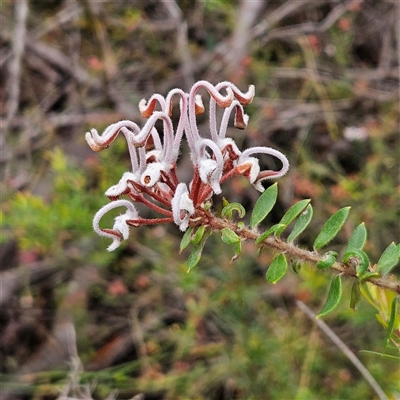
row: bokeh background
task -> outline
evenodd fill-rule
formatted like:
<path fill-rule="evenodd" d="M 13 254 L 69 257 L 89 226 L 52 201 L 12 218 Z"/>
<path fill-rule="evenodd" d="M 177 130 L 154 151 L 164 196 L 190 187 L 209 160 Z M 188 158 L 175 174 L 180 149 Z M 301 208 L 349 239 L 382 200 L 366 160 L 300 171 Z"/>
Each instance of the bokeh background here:
<path fill-rule="evenodd" d="M 200 264 L 188 274 L 185 265 L 186 252 L 178 254 L 181 235 L 176 226 L 143 227 L 131 230 L 131 238 L 112 254 L 105 251 L 109 243 L 91 232 L 92 215 L 109 200 L 102 194 L 127 170 L 129 159 L 123 140 L 118 140 L 106 151 L 94 154 L 84 141 L 84 133 L 94 126 L 100 132 L 108 125 L 124 118 L 143 123 L 136 104 L 156 92 L 165 95 L 174 86 L 188 90 L 195 81 L 203 78 L 215 83 L 229 79 L 243 90 L 254 83 L 257 95 L 246 111 L 251 119 L 245 132 L 232 129 L 228 132 L 241 146 L 272 146 L 287 154 L 292 166 L 288 175 L 279 181 L 279 201 L 265 225 L 277 223 L 285 210 L 297 200 L 311 197 L 315 215 L 310 227 L 298 242 L 302 246 L 310 246 L 325 220 L 340 207 L 352 205 L 350 217 L 331 249 L 341 252 L 354 227 L 364 220 L 369 232 L 366 250 L 375 262 L 388 244 L 399 239 L 399 160 L 400 156 L 399 111 L 400 9 L 398 1 L 365 0 L 266 1 L 226 0 L 95 1 L 89 0 L 4 0 L 0 6 L 1 213 L 2 221 L 0 261 L 0 363 L 2 399 L 112 398 L 157 400 L 166 399 L 372 399 L 378 396 L 344 355 L 295 304 L 298 299 L 317 312 L 323 305 L 332 274 L 305 265 L 298 274 L 291 272 L 277 285 L 266 284 L 265 272 L 274 255 L 265 251 L 258 257 L 256 245 L 245 242 L 243 255 L 231 265 L 233 250 L 214 234 L 208 241 Z M 356 313 L 349 308 L 351 281 L 347 280 L 344 288 L 346 295 L 335 312 L 324 319 L 366 366 L 390 398 L 400 396 L 398 361 L 359 351 L 384 351 L 385 331 L 375 318 L 376 310 L 364 299 Z M 250 211 L 259 194 L 246 180 L 236 179 L 223 185 L 223 195 L 230 201 L 239 201 Z M 206 129 L 207 117 L 200 117 L 198 123 Z M 190 160 L 184 152 L 179 160 L 183 165 Z M 216 208 L 221 207 L 223 198 L 215 198 Z M 266 168 L 272 160 L 262 160 Z"/>

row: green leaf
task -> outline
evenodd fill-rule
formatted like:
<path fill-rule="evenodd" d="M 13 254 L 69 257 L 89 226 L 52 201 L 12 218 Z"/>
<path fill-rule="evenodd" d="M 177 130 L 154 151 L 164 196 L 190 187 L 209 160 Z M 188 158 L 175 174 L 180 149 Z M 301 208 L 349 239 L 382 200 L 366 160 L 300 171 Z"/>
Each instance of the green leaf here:
<path fill-rule="evenodd" d="M 331 241 L 338 233 L 346 220 L 350 211 L 350 207 L 344 207 L 332 215 L 327 221 L 322 228 L 321 232 L 320 232 L 315 240 L 314 245 L 314 249 L 316 250 L 321 248 Z"/>
<path fill-rule="evenodd" d="M 342 286 L 341 279 L 340 275 L 336 275 L 333 279 L 330 286 L 328 294 L 327 299 L 322 309 L 317 315 L 316 317 L 318 318 L 327 314 L 331 312 L 338 305 L 342 295 Z"/>
<path fill-rule="evenodd" d="M 400 247 L 395 245 L 393 241 L 384 251 L 379 259 L 376 267 L 376 271 L 380 273 L 383 276 L 387 274 L 396 266 L 399 261 L 400 255 Z"/>
<path fill-rule="evenodd" d="M 196 266 L 200 260 L 204 246 L 209 235 L 205 235 L 199 243 L 194 245 L 190 254 L 189 255 L 187 262 L 187 272 L 188 272 Z"/>
<path fill-rule="evenodd" d="M 296 260 L 292 262 L 292 268 L 295 273 L 298 274 L 301 269 L 302 265 L 300 261 L 298 260 Z"/>
<path fill-rule="evenodd" d="M 243 218 L 245 216 L 246 212 L 243 206 L 239 203 L 229 203 L 231 204 L 227 204 L 222 210 L 221 213 L 221 217 L 224 218 L 227 216 L 230 220 L 232 217 L 232 212 L 235 211 L 238 213 L 239 218 Z"/>
<path fill-rule="evenodd" d="M 310 199 L 305 199 L 298 202 L 291 206 L 287 212 L 284 215 L 279 223 L 283 225 L 283 227 L 279 228 L 276 232 L 277 236 L 281 234 L 292 221 L 306 208 L 310 201 Z"/>
<path fill-rule="evenodd" d="M 284 225 L 280 224 L 275 224 L 265 232 L 260 235 L 260 236 L 256 238 L 255 242 L 256 244 L 260 244 L 263 241 L 273 233 L 274 233 L 280 228 Z"/>
<path fill-rule="evenodd" d="M 242 243 L 241 241 L 237 243 L 235 247 L 235 252 L 237 256 L 241 254 L 242 250 Z"/>
<path fill-rule="evenodd" d="M 367 271 L 369 264 L 369 260 L 368 256 L 365 252 L 361 250 L 353 249 L 353 250 L 346 252 L 343 258 L 343 263 L 347 264 L 356 268 L 356 270 L 357 276 L 363 276 L 363 274 Z"/>
<path fill-rule="evenodd" d="M 368 272 L 364 272 L 359 278 L 360 283 L 363 283 L 370 278 L 376 278 L 380 277 L 380 274 L 376 272 L 370 272 L 366 271 Z"/>
<path fill-rule="evenodd" d="M 381 353 L 373 351 L 365 350 L 361 350 L 358 352 L 363 353 L 378 356 L 383 358 L 396 361 L 398 363 L 400 359 L 400 357 L 392 355 Z"/>
<path fill-rule="evenodd" d="M 280 280 L 285 274 L 287 269 L 288 264 L 285 255 L 281 253 L 277 256 L 274 259 L 268 269 L 266 273 L 266 277 L 267 281 L 273 284 L 274 284 Z"/>
<path fill-rule="evenodd" d="M 191 242 L 191 236 L 194 228 L 193 227 L 189 227 L 184 234 L 181 241 L 180 246 L 180 254 Z"/>
<path fill-rule="evenodd" d="M 357 307 L 357 306 L 361 299 L 361 295 L 360 284 L 359 280 L 355 280 L 352 286 L 350 304 L 350 308 L 352 308 L 355 312 Z"/>
<path fill-rule="evenodd" d="M 198 244 L 202 240 L 205 230 L 206 226 L 205 225 L 201 225 L 196 231 L 192 237 L 191 242 L 194 244 Z"/>
<path fill-rule="evenodd" d="M 316 265 L 318 269 L 325 269 L 329 268 L 336 262 L 336 258 L 338 254 L 337 252 L 333 251 L 329 251 L 323 256 L 322 260 L 318 261 Z"/>
<path fill-rule="evenodd" d="M 258 199 L 254 206 L 254 208 L 250 218 L 250 227 L 254 228 L 262 221 L 263 221 L 272 209 L 276 202 L 278 193 L 277 182 L 264 191 Z"/>
<path fill-rule="evenodd" d="M 312 218 L 313 214 L 313 209 L 311 204 L 308 204 L 307 208 L 301 213 L 297 221 L 296 222 L 294 227 L 287 239 L 288 242 L 291 242 L 299 236 L 306 228 L 309 224 Z"/>
<path fill-rule="evenodd" d="M 221 237 L 222 241 L 228 244 L 235 244 L 239 243 L 241 239 L 240 238 L 236 233 L 229 228 L 226 227 L 221 230 Z"/>
<path fill-rule="evenodd" d="M 390 317 L 387 330 L 386 342 L 385 346 L 386 348 L 389 343 L 395 327 L 395 322 L 397 314 L 397 297 L 394 297 L 391 304 L 391 310 Z"/>
<path fill-rule="evenodd" d="M 365 244 L 367 237 L 367 230 L 366 230 L 364 222 L 363 222 L 355 228 L 350 238 L 346 248 L 345 253 L 346 253 L 352 250 L 362 250 Z"/>

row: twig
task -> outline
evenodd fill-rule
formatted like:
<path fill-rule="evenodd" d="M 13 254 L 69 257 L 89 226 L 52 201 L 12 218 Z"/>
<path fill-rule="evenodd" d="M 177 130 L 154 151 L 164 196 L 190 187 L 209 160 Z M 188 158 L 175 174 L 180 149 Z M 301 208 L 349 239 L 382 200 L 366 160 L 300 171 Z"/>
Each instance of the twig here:
<path fill-rule="evenodd" d="M 279 251 L 286 254 L 289 259 L 300 260 L 314 264 L 314 265 L 323 259 L 323 255 L 298 247 L 292 243 L 288 243 L 275 236 L 270 236 L 260 243 L 260 244 Z M 248 228 L 243 228 L 239 227 L 234 223 L 230 221 L 216 217 L 211 214 L 207 214 L 209 227 L 220 232 L 224 228 L 229 228 L 236 233 L 239 237 L 253 241 L 254 242 L 259 236 L 261 234 Z M 393 291 L 400 294 L 400 282 L 384 277 L 379 278 L 369 278 L 365 280 L 376 286 Z M 342 263 L 336 262 L 331 267 L 331 268 L 348 276 L 357 277 L 356 269 Z"/>
<path fill-rule="evenodd" d="M 284 18 L 289 15 L 301 8 L 302 9 L 304 7 L 304 3 L 299 1 L 288 1 L 279 7 L 268 15 L 263 21 L 259 23 L 252 29 L 251 34 L 252 39 L 258 38 L 264 34 L 269 31 L 272 26 L 275 25 Z M 322 1 L 318 4 L 323 4 L 329 1 Z"/>
<path fill-rule="evenodd" d="M 167 9 L 175 23 L 175 26 L 177 30 L 177 51 L 182 63 L 182 68 L 183 76 L 186 88 L 190 88 L 194 82 L 193 68 L 193 64 L 191 56 L 189 49 L 188 38 L 188 29 L 186 20 L 183 18 L 183 14 L 176 1 L 172 0 L 162 0 L 163 5 Z"/>
<path fill-rule="evenodd" d="M 9 65 L 9 92 L 8 109 L 5 130 L 7 130 L 10 122 L 14 117 L 18 110 L 20 91 L 21 62 L 25 47 L 26 31 L 26 22 L 29 9 L 27 0 L 22 0 L 15 3 L 15 26 L 13 38 L 13 58 Z"/>
<path fill-rule="evenodd" d="M 325 333 L 329 338 L 342 352 L 353 364 L 370 385 L 376 393 L 380 400 L 388 400 L 388 398 L 378 383 L 371 374 L 368 370 L 356 356 L 348 347 L 332 330 L 326 323 L 321 320 L 316 318 L 316 314 L 310 309 L 301 301 L 297 300 L 296 303 L 297 307 Z"/>
<path fill-rule="evenodd" d="M 236 18 L 235 29 L 232 35 L 230 51 L 226 55 L 225 59 L 226 67 L 226 72 L 229 78 L 232 73 L 241 74 L 241 69 L 240 67 L 249 50 L 246 45 L 250 42 L 251 28 L 257 19 L 264 4 L 263 2 L 258 2 L 242 0 L 239 5 Z"/>
<path fill-rule="evenodd" d="M 348 7 L 354 0 L 348 0 L 344 3 L 341 3 L 334 8 L 325 18 L 325 19 L 317 23 L 310 22 L 306 22 L 301 24 L 291 26 L 287 28 L 277 28 L 271 31 L 263 38 L 259 40 L 258 44 L 261 46 L 265 45 L 267 42 L 273 39 L 296 38 L 301 35 L 306 35 L 312 33 L 320 32 L 324 32 L 328 29 L 347 11 Z M 360 0 L 361 4 L 364 0 Z"/>
<path fill-rule="evenodd" d="M 101 13 L 99 8 L 102 4 L 87 0 L 80 0 L 84 9 L 89 23 L 94 33 L 95 38 L 99 47 L 100 53 L 104 66 L 104 81 L 109 99 L 114 103 L 117 110 L 123 114 L 125 118 L 134 119 L 139 118 L 139 111 L 131 105 L 117 88 L 118 76 L 118 66 L 115 53 L 113 51 L 104 22 L 101 18 Z"/>

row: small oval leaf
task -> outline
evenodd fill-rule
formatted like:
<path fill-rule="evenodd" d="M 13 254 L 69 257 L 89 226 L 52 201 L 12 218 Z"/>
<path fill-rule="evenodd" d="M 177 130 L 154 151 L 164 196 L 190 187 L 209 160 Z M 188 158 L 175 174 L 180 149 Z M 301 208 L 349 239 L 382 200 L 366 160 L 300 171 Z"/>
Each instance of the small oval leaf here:
<path fill-rule="evenodd" d="M 274 233 L 284 225 L 280 224 L 275 224 L 265 232 L 260 235 L 260 236 L 256 238 L 255 243 L 258 244 L 259 244 L 272 234 Z"/>
<path fill-rule="evenodd" d="M 338 254 L 337 252 L 332 251 L 328 251 L 319 262 L 316 263 L 317 268 L 321 269 L 325 269 L 329 268 L 336 262 L 336 258 Z"/>
<path fill-rule="evenodd" d="M 277 182 L 264 191 L 258 199 L 254 206 L 253 211 L 250 218 L 250 227 L 254 228 L 262 221 L 263 221 L 272 209 L 276 202 L 277 198 L 278 191 Z"/>
<path fill-rule="evenodd" d="M 288 264 L 285 255 L 281 253 L 277 256 L 274 259 L 270 265 L 266 273 L 266 277 L 267 281 L 273 284 L 274 284 L 280 280 L 285 274 L 287 269 Z"/>
<path fill-rule="evenodd" d="M 242 242 L 240 241 L 236 244 L 235 248 L 235 252 L 238 257 L 241 254 L 242 250 Z"/>
<path fill-rule="evenodd" d="M 180 253 L 191 243 L 191 239 L 194 227 L 189 227 L 185 232 L 182 238 L 180 245 Z"/>
<path fill-rule="evenodd" d="M 222 241 L 228 244 L 235 244 L 239 243 L 241 239 L 240 238 L 236 233 L 229 228 L 226 227 L 221 230 L 221 237 Z"/>
<path fill-rule="evenodd" d="M 199 243 L 194 245 L 190 254 L 189 255 L 187 262 L 187 272 L 188 272 L 196 266 L 200 260 L 204 246 L 209 235 L 205 235 Z"/>
<path fill-rule="evenodd" d="M 221 217 L 224 218 L 227 216 L 230 220 L 232 217 L 232 212 L 235 211 L 238 213 L 239 218 L 243 218 L 245 216 L 246 212 L 244 207 L 239 203 L 229 203 L 222 209 L 221 213 Z"/>
<path fill-rule="evenodd" d="M 391 306 L 390 318 L 388 324 L 386 340 L 385 348 L 389 343 L 395 327 L 395 323 L 397 314 L 397 297 L 395 296 L 392 301 Z"/>
<path fill-rule="evenodd" d="M 342 295 L 342 286 L 341 279 L 340 275 L 336 275 L 333 279 L 330 286 L 326 302 L 321 310 L 317 315 L 316 318 L 318 318 L 327 314 L 331 312 L 338 305 Z"/>
<path fill-rule="evenodd" d="M 285 226 L 281 228 L 276 231 L 276 235 L 280 235 L 293 220 L 306 208 L 310 201 L 310 199 L 304 199 L 292 205 L 289 209 L 284 215 L 279 223 Z"/>
<path fill-rule="evenodd" d="M 352 286 L 351 294 L 350 307 L 351 308 L 355 311 L 361 299 L 361 295 L 360 284 L 359 280 L 355 280 Z"/>
<path fill-rule="evenodd" d="M 313 216 L 313 209 L 311 204 L 308 204 L 307 208 L 301 213 L 297 221 L 296 222 L 294 227 L 287 239 L 288 242 L 291 242 L 299 236 L 306 228 L 309 224 Z"/>
<path fill-rule="evenodd" d="M 314 245 L 314 249 L 316 250 L 321 248 L 331 241 L 338 233 L 342 227 L 348 216 L 351 207 L 344 207 L 332 215 L 326 222 L 322 228 L 321 232 L 320 232 L 315 240 Z"/>
<path fill-rule="evenodd" d="M 346 248 L 345 253 L 346 253 L 352 250 L 362 250 L 365 244 L 367 237 L 367 230 L 366 230 L 364 222 L 363 222 L 355 228 L 350 238 Z"/>
<path fill-rule="evenodd" d="M 363 276 L 363 275 L 367 270 L 369 266 L 369 260 L 368 256 L 364 251 L 360 250 L 353 249 L 353 250 L 346 252 L 343 258 L 343 263 L 348 264 L 352 264 L 350 265 L 355 266 L 356 270 L 357 276 Z"/>
<path fill-rule="evenodd" d="M 379 259 L 376 267 L 376 271 L 380 273 L 383 276 L 387 274 L 398 264 L 400 256 L 400 247 L 395 245 L 394 243 L 391 243 L 384 251 Z"/>
<path fill-rule="evenodd" d="M 194 244 L 198 244 L 202 240 L 205 230 L 206 226 L 205 225 L 201 225 L 196 231 L 192 237 L 191 242 Z"/>
<path fill-rule="evenodd" d="M 364 283 L 366 281 L 371 278 L 376 278 L 380 277 L 380 274 L 376 272 L 367 272 L 369 271 L 365 272 L 359 277 L 360 283 Z"/>

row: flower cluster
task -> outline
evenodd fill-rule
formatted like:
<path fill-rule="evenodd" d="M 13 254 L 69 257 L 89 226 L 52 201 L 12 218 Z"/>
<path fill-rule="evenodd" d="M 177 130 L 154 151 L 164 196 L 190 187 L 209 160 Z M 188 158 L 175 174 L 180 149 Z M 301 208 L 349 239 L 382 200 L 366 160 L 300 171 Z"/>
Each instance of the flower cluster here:
<path fill-rule="evenodd" d="M 142 128 L 132 121 L 125 120 L 109 125 L 101 135 L 94 129 L 86 133 L 86 139 L 93 151 L 100 151 L 108 147 L 120 133 L 124 135 L 128 145 L 131 163 L 131 171 L 124 173 L 118 183 L 107 190 L 105 194 L 112 202 L 101 208 L 96 214 L 93 221 L 94 230 L 100 235 L 114 240 L 107 250 L 112 251 L 118 247 L 123 239 L 128 239 L 130 226 L 174 222 L 183 232 L 191 225 L 198 225 L 203 218 L 206 205 L 210 205 L 212 195 L 221 193 L 221 184 L 235 175 L 245 176 L 259 191 L 263 191 L 262 180 L 281 177 L 287 172 L 289 165 L 287 158 L 280 152 L 268 147 L 254 147 L 240 151 L 233 139 L 226 137 L 227 128 L 230 116 L 234 112 L 234 126 L 242 130 L 247 126 L 248 118 L 242 107 L 252 102 L 255 87 L 251 85 L 246 93 L 241 92 L 233 83 L 225 81 L 215 85 L 203 80 L 194 84 L 189 93 L 176 89 L 171 90 L 166 97 L 156 93 L 147 101 L 143 99 L 139 104 L 140 113 L 147 121 Z M 184 136 L 190 149 L 190 154 L 193 165 L 193 177 L 190 183 L 179 182 L 176 168 L 182 140 Z M 206 138 L 200 135 L 195 116 L 205 111 L 201 96 L 197 94 L 200 89 L 204 89 L 210 94 L 209 113 L 209 123 L 210 135 Z M 261 171 L 258 160 L 254 154 L 265 154 L 274 156 L 280 160 L 282 167 L 279 171 L 268 170 Z M 99 223 L 104 214 L 117 207 L 125 207 L 126 213 L 115 218 L 113 229 L 100 228 Z M 140 217 L 134 203 L 142 203 L 164 217 L 148 219 Z M 178 124 L 174 127 L 171 119 L 174 97 L 178 97 L 180 113 Z M 217 106 L 225 110 L 218 127 L 217 120 Z M 162 136 L 154 125 L 160 120 L 162 121 Z M 128 199 L 119 199 L 123 195 Z"/>

